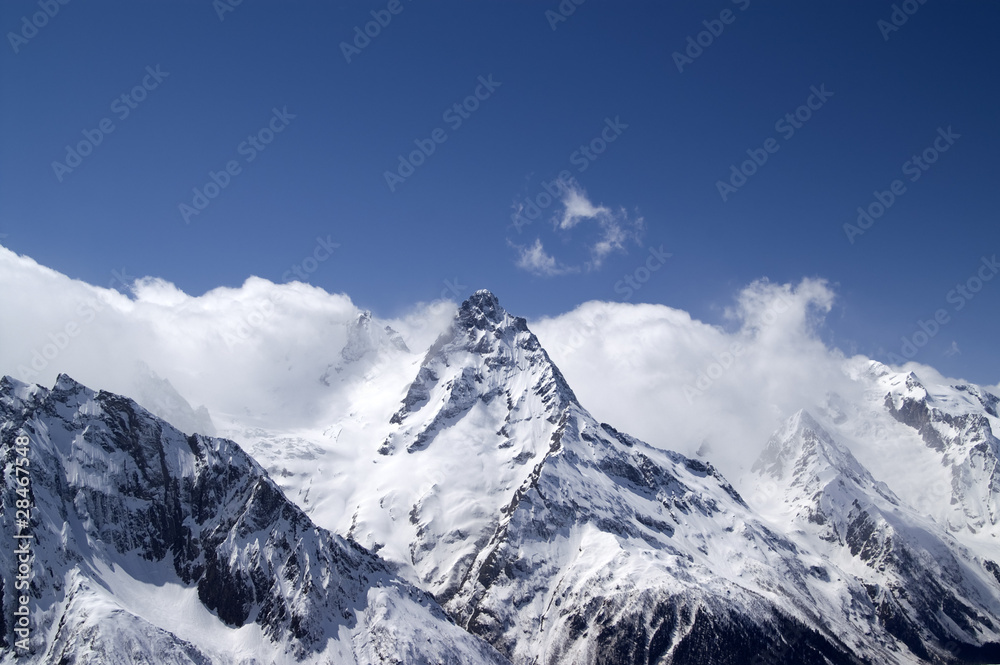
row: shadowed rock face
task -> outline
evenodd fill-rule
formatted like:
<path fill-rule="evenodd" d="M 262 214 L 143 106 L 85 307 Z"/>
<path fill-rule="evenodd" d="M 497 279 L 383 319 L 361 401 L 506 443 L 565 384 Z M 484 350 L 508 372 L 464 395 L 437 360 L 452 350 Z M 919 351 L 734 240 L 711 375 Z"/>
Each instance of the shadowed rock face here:
<path fill-rule="evenodd" d="M 884 484 L 879 482 L 807 412 L 802 411 L 791 418 L 771 439 L 752 470 L 776 483 L 781 492 L 782 509 L 791 520 L 791 527 L 804 543 L 811 535 L 825 545 L 826 556 L 835 561 L 844 549 L 871 570 L 859 578 L 874 608 L 876 622 L 908 648 L 916 657 L 929 661 L 939 660 L 959 650 L 969 657 L 986 658 L 997 649 L 1000 624 L 1000 588 L 986 575 L 991 567 L 973 557 L 932 520 L 907 507 Z"/>
<path fill-rule="evenodd" d="M 187 437 L 126 398 L 103 392 L 96 393 L 61 375 L 52 391 L 28 387 L 5 378 L 0 385 L 0 426 L 6 453 L 6 482 L 11 483 L 10 442 L 18 431 L 30 436 L 35 546 L 33 601 L 45 614 L 33 637 L 34 654 L 44 662 L 89 662 L 115 651 L 119 636 L 127 636 L 140 661 L 170 663 L 219 662 L 215 644 L 192 644 L 128 612 L 127 606 L 113 611 L 97 626 L 86 621 L 115 597 L 93 604 L 109 588 L 104 576 L 119 570 L 144 571 L 157 577 L 134 582 L 160 584 L 168 580 L 195 590 L 199 601 L 224 624 L 236 629 L 253 623 L 277 651 L 296 661 L 329 660 L 330 641 L 353 635 L 380 654 L 364 662 L 396 662 L 407 653 L 496 663 L 503 661 L 489 648 L 451 624 L 429 597 L 397 580 L 380 560 L 356 544 L 317 528 L 300 509 L 288 501 L 260 467 L 233 442 L 197 435 Z M 417 644 L 373 631 L 372 614 L 392 612 L 395 605 L 411 613 L 409 626 L 401 622 L 400 633 L 436 633 Z M 373 607 L 371 595 L 392 599 L 386 607 Z M 2 520 L 12 526 L 5 493 Z M 55 628 L 51 643 L 43 642 L 49 628 Z M 350 640 L 343 648 L 354 651 Z"/>
<path fill-rule="evenodd" d="M 916 431 L 928 447 L 940 454 L 942 465 L 951 471 L 951 512 L 946 521 L 953 532 L 967 531 L 972 533 L 991 532 L 1000 537 L 1000 441 L 996 437 L 987 415 L 995 417 L 999 398 L 980 388 L 967 385 L 953 386 L 958 393 L 970 395 L 983 411 L 968 410 L 956 412 L 937 402 L 929 393 L 916 375 L 911 373 L 906 377 L 904 385 L 887 393 L 884 399 L 885 408 L 892 417 Z"/>

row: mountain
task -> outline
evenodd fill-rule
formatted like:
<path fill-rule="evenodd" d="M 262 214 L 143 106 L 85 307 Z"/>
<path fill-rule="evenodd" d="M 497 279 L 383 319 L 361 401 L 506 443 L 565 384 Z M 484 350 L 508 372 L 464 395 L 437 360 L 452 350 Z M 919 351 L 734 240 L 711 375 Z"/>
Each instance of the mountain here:
<path fill-rule="evenodd" d="M 390 419 L 387 434 L 377 447 L 368 446 L 370 484 L 357 486 L 336 500 L 352 518 L 346 532 L 400 567 L 401 573 L 433 594 L 459 623 L 490 642 L 515 663 L 745 663 L 748 655 L 757 662 L 846 663 L 898 662 L 899 648 L 891 638 L 872 639 L 860 625 L 877 611 L 857 584 L 859 625 L 839 620 L 844 590 L 810 561 L 801 561 L 795 544 L 763 524 L 728 482 L 710 465 L 650 446 L 590 417 L 523 319 L 506 313 L 492 293 L 480 290 L 461 305 L 450 328 L 429 349 Z"/>
<path fill-rule="evenodd" d="M 135 365 L 128 388 L 124 393 L 155 415 L 185 433 L 197 433 L 212 436 L 216 435 L 216 428 L 206 407 L 200 406 L 196 409 L 177 391 L 171 383 L 154 372 L 146 363 L 139 361 Z"/>
<path fill-rule="evenodd" d="M 132 652 L 151 662 L 288 662 L 513 663 L 519 665 L 737 665 L 951 665 L 1000 662 L 1000 549 L 997 545 L 997 398 L 977 385 L 938 385 L 861 358 L 844 361 L 856 391 L 792 413 L 766 442 L 733 430 L 734 443 L 764 450 L 735 487 L 711 463 L 713 450 L 703 445 L 696 459 L 647 444 L 591 416 L 523 319 L 509 314 L 490 291 L 478 291 L 459 306 L 448 327 L 422 355 L 366 311 L 347 324 L 344 348 L 332 348 L 305 376 L 311 385 L 273 396 L 276 411 L 312 391 L 327 396 L 314 425 L 270 431 L 213 407 L 220 432 L 241 442 L 256 461 L 230 440 L 183 434 L 124 397 L 89 391 L 63 376 L 51 391 L 4 380 L 0 392 L 7 487 L 16 479 L 13 437 L 22 430 L 32 437 L 38 552 L 36 603 L 38 662 Z M 9 637 L 14 606 L 6 593 L 2 632 Z M 4 495 L 3 523 L 14 532 L 10 491 Z M 14 661 L 8 638 L 1 658 Z M 9 549 L 1 566 L 15 565 Z"/>
<path fill-rule="evenodd" d="M 5 535 L 31 533 L 30 587 L 26 592 L 32 612 L 29 637 L 19 636 L 5 622 L 0 662 L 61 663 L 234 663 L 506 663 L 493 649 L 455 625 L 429 595 L 402 581 L 386 563 L 357 544 L 317 527 L 299 508 L 287 500 L 261 467 L 231 441 L 198 435 L 187 436 L 125 397 L 90 390 L 62 374 L 51 391 L 7 378 L 0 379 L 0 427 L 4 465 L 4 487 L 0 515 Z M 2 570 L 14 571 L 25 561 L 8 546 L 0 552 Z M 16 597 L 4 573 L 3 618 L 14 617 Z M 30 504 L 30 526 L 15 519 L 16 511 Z M 27 638 L 30 648 L 26 657 L 15 640 Z M 19 497 L 14 488 L 27 486 L 29 497 Z"/>
<path fill-rule="evenodd" d="M 905 505 L 884 482 L 878 482 L 857 459 L 805 410 L 791 417 L 770 440 L 753 468 L 763 482 L 771 482 L 778 486 L 770 506 L 758 506 L 768 516 L 778 521 L 799 547 L 812 549 L 840 567 L 843 575 L 858 580 L 877 609 L 877 623 L 924 661 L 937 662 L 958 656 L 961 662 L 994 662 L 1000 658 L 1000 580 L 991 572 L 998 569 L 995 561 L 978 558 L 952 538 L 948 530 L 929 517 Z"/>
<path fill-rule="evenodd" d="M 329 365 L 320 380 L 324 384 L 329 386 L 334 377 L 344 371 L 345 367 L 366 358 L 387 358 L 380 353 L 386 350 L 394 350 L 400 352 L 411 353 L 401 335 L 389 326 L 378 326 L 375 322 L 370 311 L 365 310 L 359 314 L 357 318 L 347 326 L 347 341 L 340 353 L 341 361 L 336 364 Z"/>
<path fill-rule="evenodd" d="M 938 462 L 944 474 L 937 480 L 947 500 L 936 502 L 939 508 L 948 508 L 937 515 L 953 531 L 986 537 L 994 547 L 1000 547 L 1000 443 L 994 434 L 994 427 L 1000 425 L 997 413 L 998 397 L 978 387 L 967 384 L 928 387 L 912 372 L 904 375 L 893 373 L 883 366 L 873 366 L 874 380 L 884 393 L 883 406 L 891 416 L 917 434 Z"/>

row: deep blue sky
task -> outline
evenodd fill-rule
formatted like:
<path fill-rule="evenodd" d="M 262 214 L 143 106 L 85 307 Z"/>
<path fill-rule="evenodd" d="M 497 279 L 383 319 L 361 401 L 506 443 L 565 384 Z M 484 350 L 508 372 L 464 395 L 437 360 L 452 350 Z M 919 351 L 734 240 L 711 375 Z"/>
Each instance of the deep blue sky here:
<path fill-rule="evenodd" d="M 824 334 L 831 344 L 883 360 L 940 308 L 950 319 L 915 359 L 984 384 L 1000 381 L 996 334 L 1000 320 L 1000 279 L 989 282 L 957 312 L 947 293 L 976 274 L 982 256 L 999 253 L 998 204 L 1000 8 L 996 3 L 927 1 L 886 41 L 876 22 L 893 14 L 892 2 L 782 2 L 616 3 L 587 0 L 553 30 L 545 11 L 558 11 L 559 2 L 401 2 L 402 11 L 348 64 L 339 46 L 389 3 L 244 1 L 221 20 L 211 1 L 71 1 L 15 51 L 9 35 L 40 9 L 37 1 L 7 0 L 0 6 L 2 95 L 0 99 L 0 243 L 71 276 L 106 286 L 115 271 L 163 277 L 193 295 L 257 275 L 276 281 L 313 252 L 319 235 L 341 245 L 308 279 L 386 317 L 416 302 L 436 298 L 457 279 L 461 298 L 474 288 L 491 288 L 510 311 L 529 317 L 561 313 L 588 299 L 621 300 L 614 284 L 645 261 L 646 246 L 663 247 L 673 257 L 629 300 L 669 304 L 715 324 L 740 287 L 762 276 L 781 283 L 815 276 L 829 279 L 840 296 Z M 581 265 L 593 230 L 555 231 L 550 221 L 559 205 L 519 233 L 511 224 L 512 203 L 538 193 L 563 169 L 571 170 L 592 201 L 646 220 L 642 244 L 611 255 L 600 269 L 540 278 L 516 267 L 517 248 L 539 240 L 561 263 Z M 205 210 L 185 224 L 177 207 L 234 158 L 243 169 Z M 392 193 L 382 174 L 440 126 L 448 139 Z M 907 189 L 875 224 L 850 244 L 843 227 L 897 178 Z M 781 147 L 724 203 L 715 183 L 773 136 Z M 107 117 L 116 128 L 60 183 L 51 165 Z M 573 151 L 599 136 L 608 117 L 629 127 L 582 174 L 570 161 Z M 726 8 L 736 18 L 680 73 L 672 57 Z M 249 164 L 237 147 L 285 107 L 296 118 Z M 901 168 L 948 127 L 961 137 L 914 183 Z M 501 85 L 455 130 L 441 116 L 490 75 Z M 814 85 L 834 94 L 787 140 L 774 122 L 806 102 Z M 111 102 L 142 82 L 148 66 L 169 73 L 124 120 Z M 962 352 L 945 354 L 954 341 Z"/>

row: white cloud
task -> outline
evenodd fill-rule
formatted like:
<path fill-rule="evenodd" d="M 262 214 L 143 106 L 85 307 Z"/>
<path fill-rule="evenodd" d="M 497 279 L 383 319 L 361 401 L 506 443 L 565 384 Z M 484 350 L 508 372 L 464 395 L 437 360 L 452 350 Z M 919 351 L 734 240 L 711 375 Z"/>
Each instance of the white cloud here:
<path fill-rule="evenodd" d="M 626 252 L 625 245 L 630 240 L 638 242 L 644 229 L 642 217 L 630 222 L 626 213 L 623 208 L 617 215 L 606 215 L 598 218 L 601 230 L 601 238 L 591 246 L 591 259 L 588 263 L 588 269 L 599 269 L 608 255 L 615 251 Z"/>
<path fill-rule="evenodd" d="M 563 212 L 555 218 L 555 227 L 561 230 L 570 230 L 583 221 L 593 221 L 599 226 L 599 237 L 589 245 L 591 259 L 585 264 L 588 270 L 599 269 L 608 255 L 614 252 L 626 252 L 625 246 L 628 241 L 638 241 L 644 229 L 644 223 L 641 217 L 630 221 L 625 209 L 620 209 L 616 212 L 603 205 L 594 205 L 589 199 L 585 191 L 575 185 L 571 184 L 564 189 L 562 198 Z"/>
<path fill-rule="evenodd" d="M 561 219 L 556 223 L 559 229 L 570 229 L 577 225 L 580 221 L 610 216 L 612 211 L 603 206 L 594 206 L 589 200 L 585 192 L 577 187 L 570 185 L 563 190 L 562 202 L 564 209 Z"/>
<path fill-rule="evenodd" d="M 563 209 L 552 217 L 554 231 L 564 232 L 564 239 L 572 231 L 584 237 L 577 242 L 587 247 L 590 258 L 580 265 L 566 265 L 544 251 L 540 237 L 528 247 L 507 242 L 519 251 L 516 266 L 537 275 L 547 276 L 600 269 L 608 256 L 615 252 L 625 253 L 628 241 L 640 242 L 644 227 L 644 220 L 640 217 L 631 220 L 623 208 L 615 211 L 605 205 L 595 205 L 580 186 L 573 181 L 563 184 L 559 201 Z M 592 222 L 588 231 L 580 228 L 582 222 Z M 521 212 L 521 204 L 515 204 L 516 213 Z"/>
<path fill-rule="evenodd" d="M 578 271 L 577 268 L 563 265 L 545 251 L 540 239 L 536 239 L 532 245 L 527 247 L 514 245 L 518 250 L 519 255 L 516 266 L 538 276 L 554 276 Z"/>
<path fill-rule="evenodd" d="M 163 279 L 143 278 L 130 285 L 133 296 L 74 280 L 0 247 L 0 312 L 5 313 L 0 328 L 0 374 L 51 387 L 58 373 L 66 373 L 88 386 L 131 395 L 142 362 L 173 385 L 193 406 L 206 405 L 217 422 L 231 416 L 273 428 L 309 426 L 323 421 L 325 414 L 344 403 L 348 386 L 324 386 L 319 380 L 328 367 L 341 362 L 340 351 L 346 342 L 347 326 L 361 312 L 347 296 L 298 282 L 278 284 L 253 276 L 238 288 L 216 288 L 200 296 L 190 296 Z M 446 301 L 419 304 L 399 320 L 383 321 L 402 333 L 414 352 L 413 363 L 453 317 L 456 304 Z M 379 369 L 395 376 L 388 383 L 406 388 L 412 368 L 407 363 Z"/>
<path fill-rule="evenodd" d="M 758 281 L 741 291 L 730 313 L 740 326 L 733 332 L 692 319 L 688 313 L 661 305 L 589 302 L 566 314 L 529 323 L 586 408 L 597 417 L 655 445 L 694 455 L 705 442 L 712 451 L 710 458 L 734 483 L 744 468 L 750 465 L 780 421 L 802 408 L 824 403 L 828 391 L 851 396 L 858 386 L 844 374 L 842 353 L 825 347 L 816 330 L 833 301 L 833 293 L 824 281 L 805 280 L 794 286 Z"/>
<path fill-rule="evenodd" d="M 402 334 L 412 353 L 400 352 L 386 362 L 366 361 L 344 368 L 340 352 L 347 340 L 347 327 L 360 313 L 349 297 L 297 282 L 279 285 L 253 276 L 238 288 L 218 288 L 195 297 L 160 279 L 142 278 L 129 285 L 131 296 L 71 279 L 0 247 L 0 373 L 50 387 L 61 371 L 90 386 L 134 396 L 142 362 L 170 383 L 193 406 L 206 405 L 218 427 L 233 421 L 287 432 L 352 420 L 355 410 L 388 416 L 397 407 L 426 350 L 451 321 L 457 305 L 448 299 L 418 304 L 397 319 L 384 321 Z M 695 455 L 705 445 L 711 452 L 708 457 L 735 484 L 782 420 L 801 408 L 816 408 L 836 392 L 849 403 L 862 402 L 861 387 L 844 369 L 865 359 L 848 359 L 822 342 L 819 332 L 835 300 L 831 287 L 822 280 L 806 279 L 794 285 L 757 281 L 743 289 L 726 312 L 735 325 L 725 328 L 692 319 L 687 312 L 660 305 L 590 301 L 565 314 L 528 323 L 583 403 L 596 417 L 657 446 Z M 563 270 L 537 240 L 524 259 L 541 270 Z M 926 366 L 910 362 L 903 368 L 931 381 L 955 383 Z M 379 438 L 359 425 L 365 441 Z M 144 385 L 154 392 L 159 383 L 147 379 Z"/>

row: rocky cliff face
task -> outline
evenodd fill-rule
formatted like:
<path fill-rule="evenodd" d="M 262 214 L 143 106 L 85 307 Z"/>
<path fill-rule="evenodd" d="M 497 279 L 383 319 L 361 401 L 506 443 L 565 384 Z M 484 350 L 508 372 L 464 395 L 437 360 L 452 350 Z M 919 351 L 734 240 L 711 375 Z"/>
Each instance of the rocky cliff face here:
<path fill-rule="evenodd" d="M 776 482 L 779 491 L 769 511 L 800 546 L 815 551 L 862 585 L 875 608 L 877 624 L 924 661 L 935 662 L 958 658 L 972 662 L 987 662 L 1000 656 L 1000 586 L 990 571 L 993 561 L 977 557 L 955 540 L 942 525 L 904 504 L 884 482 L 880 482 L 809 413 L 800 410 L 770 440 L 753 469 L 763 481 Z"/>
<path fill-rule="evenodd" d="M 22 432 L 31 438 L 31 530 L 37 542 L 31 589 L 33 662 L 342 663 L 692 664 L 947 665 L 1000 662 L 1000 559 L 997 555 L 998 399 L 976 385 L 936 386 L 873 363 L 846 368 L 868 393 L 859 401 L 830 396 L 829 403 L 793 415 L 774 433 L 744 483 L 750 503 L 709 463 L 650 446 L 590 416 L 522 318 L 507 313 L 492 293 L 480 290 L 460 306 L 450 326 L 419 361 L 395 334 L 364 313 L 351 326 L 346 347 L 317 385 L 348 385 L 323 429 L 280 432 L 248 429 L 256 452 L 309 515 L 288 501 L 259 465 L 230 440 L 185 435 L 122 396 L 91 391 L 63 376 L 51 391 L 4 379 L 0 386 L 0 430 L 5 478 L 1 519 L 8 534 L 17 531 L 14 437 Z M 11 578 L 5 571 L 0 662 L 13 664 Z M 10 550 L 0 552 L 0 567 L 11 572 L 17 565 Z M 330 535 L 314 519 L 345 536 Z"/>
<path fill-rule="evenodd" d="M 978 387 L 965 384 L 936 387 L 935 392 L 931 393 L 915 374 L 897 375 L 886 372 L 879 377 L 879 385 L 884 392 L 884 407 L 893 418 L 917 432 L 927 446 L 938 454 L 941 465 L 948 470 L 949 489 L 948 514 L 943 518 L 954 532 L 966 531 L 973 534 L 985 533 L 1000 539 L 1000 445 L 993 428 L 1000 422 L 997 418 L 998 397 Z"/>
<path fill-rule="evenodd" d="M 839 613 L 808 564 L 798 560 L 796 546 L 761 523 L 736 492 L 710 465 L 651 447 L 590 417 L 522 319 L 508 315 L 490 292 L 477 292 L 461 306 L 450 329 L 431 347 L 392 420 L 395 427 L 379 449 L 377 475 L 391 478 L 375 496 L 356 495 L 352 534 L 374 546 L 387 542 L 384 554 L 407 569 L 440 600 L 461 625 L 482 636 L 516 663 L 621 663 L 768 662 L 837 663 L 892 662 L 889 638 L 866 646 L 859 630 L 829 620 Z"/>
<path fill-rule="evenodd" d="M 126 398 L 86 388 L 63 375 L 51 391 L 5 379 L 0 384 L 0 429 L 3 439 L 5 482 L 2 517 L 5 534 L 17 533 L 11 497 L 15 481 L 13 441 L 19 433 L 30 438 L 31 532 L 33 536 L 31 661 L 48 663 L 105 662 L 209 663 L 294 662 L 503 662 L 491 649 L 452 624 L 430 597 L 402 582 L 377 558 L 356 544 L 319 529 L 277 489 L 261 468 L 231 441 L 200 436 L 186 436 Z M 0 555 L 5 572 L 16 568 L 8 547 Z M 10 594 L 4 596 L 4 616 L 12 612 Z"/>

